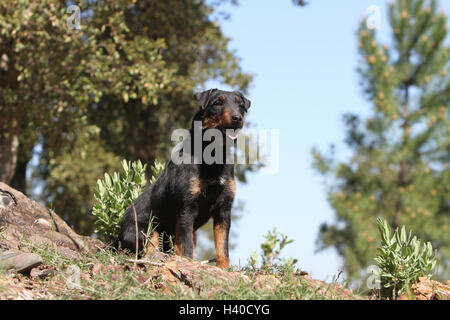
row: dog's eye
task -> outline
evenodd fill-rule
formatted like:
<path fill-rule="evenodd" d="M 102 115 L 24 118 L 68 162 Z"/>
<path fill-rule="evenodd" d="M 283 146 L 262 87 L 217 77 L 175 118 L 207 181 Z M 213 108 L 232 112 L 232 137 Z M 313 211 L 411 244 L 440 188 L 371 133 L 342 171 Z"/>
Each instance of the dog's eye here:
<path fill-rule="evenodd" d="M 223 100 L 221 99 L 217 99 L 214 103 L 214 105 L 222 105 L 223 104 Z"/>

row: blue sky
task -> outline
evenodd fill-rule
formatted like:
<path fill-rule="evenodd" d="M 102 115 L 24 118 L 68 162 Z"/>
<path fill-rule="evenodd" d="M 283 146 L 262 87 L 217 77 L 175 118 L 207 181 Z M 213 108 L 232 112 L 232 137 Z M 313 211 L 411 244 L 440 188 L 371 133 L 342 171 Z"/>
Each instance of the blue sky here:
<path fill-rule="evenodd" d="M 252 104 L 248 118 L 256 128 L 279 129 L 280 138 L 279 172 L 274 175 L 251 174 L 247 185 L 238 184 L 237 197 L 246 202 L 246 215 L 232 227 L 238 235 L 237 247 L 231 254 L 232 264 L 245 264 L 252 250 L 259 252 L 266 233 L 274 227 L 294 240 L 284 251 L 283 257 L 293 257 L 298 259 L 300 269 L 309 271 L 315 278 L 329 280 L 338 273 L 342 262 L 333 249 L 315 253 L 319 224 L 334 221 L 334 214 L 327 201 L 322 177 L 312 170 L 311 150 L 313 146 L 325 151 L 331 143 L 337 143 L 338 151 L 341 156 L 347 154 L 343 144 L 344 126 L 341 120 L 344 112 L 353 112 L 363 115 L 370 114 L 370 105 L 363 97 L 356 69 L 359 61 L 356 33 L 360 20 L 370 5 L 380 6 L 382 16 L 380 32 L 381 39 L 388 39 L 390 30 L 386 20 L 387 1 L 366 0 L 350 1 L 329 1 L 311 0 L 309 5 L 303 8 L 294 6 L 290 0 L 242 0 L 239 6 L 226 7 L 231 14 L 231 20 L 221 22 L 223 32 L 232 39 L 230 46 L 242 60 L 243 70 L 256 74 L 249 94 Z"/>

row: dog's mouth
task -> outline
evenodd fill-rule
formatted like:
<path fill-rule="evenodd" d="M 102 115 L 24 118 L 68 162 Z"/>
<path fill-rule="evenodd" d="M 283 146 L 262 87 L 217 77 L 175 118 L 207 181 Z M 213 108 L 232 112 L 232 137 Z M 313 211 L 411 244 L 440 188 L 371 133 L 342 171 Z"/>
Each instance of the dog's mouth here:
<path fill-rule="evenodd" d="M 232 140 L 236 140 L 239 136 L 241 128 L 236 128 L 238 129 L 225 129 L 225 134 L 228 138 Z"/>

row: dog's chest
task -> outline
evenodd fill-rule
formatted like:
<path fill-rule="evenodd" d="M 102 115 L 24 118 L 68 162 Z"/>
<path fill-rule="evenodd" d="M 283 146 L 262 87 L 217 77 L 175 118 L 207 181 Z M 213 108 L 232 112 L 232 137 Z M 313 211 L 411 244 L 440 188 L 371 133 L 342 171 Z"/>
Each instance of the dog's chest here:
<path fill-rule="evenodd" d="M 198 199 L 200 201 L 208 200 L 209 201 L 213 201 L 218 198 L 222 196 L 226 193 L 228 178 L 221 176 L 215 179 L 201 179 L 200 193 Z"/>
<path fill-rule="evenodd" d="M 229 176 L 220 176 L 213 179 L 200 178 L 197 180 L 194 179 L 192 184 L 191 191 L 193 193 L 195 200 L 202 211 L 207 211 L 209 212 L 214 210 L 221 206 L 225 205 L 231 201 L 232 202 L 234 197 L 235 183 L 234 178 Z"/>

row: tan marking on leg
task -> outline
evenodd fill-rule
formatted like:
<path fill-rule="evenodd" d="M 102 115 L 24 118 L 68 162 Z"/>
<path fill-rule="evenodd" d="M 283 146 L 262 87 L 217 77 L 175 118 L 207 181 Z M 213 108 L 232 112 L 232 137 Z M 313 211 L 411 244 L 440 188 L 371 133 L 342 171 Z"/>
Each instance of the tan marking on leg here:
<path fill-rule="evenodd" d="M 175 254 L 178 256 L 182 256 L 183 254 L 183 246 L 181 242 L 182 241 L 177 240 L 177 236 L 175 239 L 175 242 L 174 246 Z"/>
<path fill-rule="evenodd" d="M 157 231 L 153 231 L 151 235 L 151 240 L 150 238 L 149 245 L 150 245 L 157 250 L 159 250 L 159 238 L 160 240 L 159 233 Z"/>
<path fill-rule="evenodd" d="M 227 190 L 231 192 L 233 195 L 233 197 L 236 193 L 236 183 L 234 178 L 231 178 L 227 180 L 226 185 Z"/>
<path fill-rule="evenodd" d="M 176 221 L 175 233 L 174 246 L 174 250 L 176 255 L 181 256 L 183 255 L 183 243 L 182 243 L 180 234 L 181 234 L 179 225 Z"/>
<path fill-rule="evenodd" d="M 195 198 L 199 197 L 200 195 L 204 193 L 205 183 L 200 179 L 196 177 L 192 177 L 190 180 L 190 188 L 189 190 L 191 195 Z"/>
<path fill-rule="evenodd" d="M 226 226 L 222 223 L 214 223 L 214 237 L 216 257 L 216 266 L 220 268 L 225 269 L 229 268 L 229 259 L 226 254 L 225 249 L 227 234 Z"/>
<path fill-rule="evenodd" d="M 159 251 L 159 234 L 157 231 L 153 231 L 148 241 L 146 249 L 146 253 L 145 256 L 146 256 L 153 252 L 158 251 Z"/>

